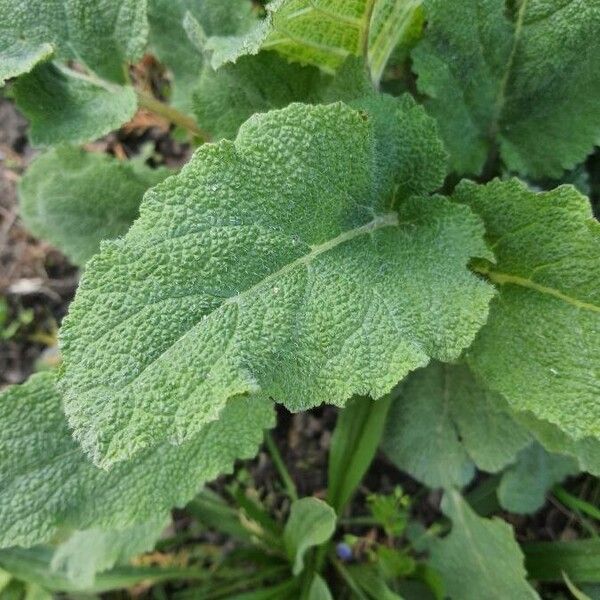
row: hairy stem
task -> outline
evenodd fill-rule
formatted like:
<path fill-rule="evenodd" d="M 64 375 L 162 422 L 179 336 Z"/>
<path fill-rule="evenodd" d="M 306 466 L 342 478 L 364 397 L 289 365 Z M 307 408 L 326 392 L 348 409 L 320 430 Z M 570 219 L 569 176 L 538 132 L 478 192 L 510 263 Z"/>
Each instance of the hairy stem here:
<path fill-rule="evenodd" d="M 172 123 L 185 129 L 204 142 L 209 142 L 211 138 L 209 134 L 200 128 L 192 117 L 183 113 L 171 106 L 164 103 L 145 92 L 140 91 L 136 91 L 139 105 L 144 108 L 166 119 Z"/>

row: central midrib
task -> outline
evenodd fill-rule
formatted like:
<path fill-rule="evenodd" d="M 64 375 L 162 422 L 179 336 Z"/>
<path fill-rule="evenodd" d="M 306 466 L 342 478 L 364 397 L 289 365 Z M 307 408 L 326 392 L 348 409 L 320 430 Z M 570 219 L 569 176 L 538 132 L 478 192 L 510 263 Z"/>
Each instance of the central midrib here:
<path fill-rule="evenodd" d="M 226 299 L 211 311 L 202 315 L 201 319 L 195 323 L 158 355 L 150 361 L 131 379 L 122 385 L 119 389 L 124 389 L 137 380 L 143 373 L 164 356 L 191 332 L 203 320 L 226 306 L 237 303 L 242 298 L 252 293 L 261 287 L 300 266 L 308 264 L 321 255 L 344 243 L 386 227 L 398 227 L 400 224 L 397 212 L 392 212 L 378 215 L 366 224 L 343 232 L 334 238 L 310 247 L 310 251 L 263 278 L 248 288 Z"/>
<path fill-rule="evenodd" d="M 562 292 L 558 289 L 543 285 L 525 277 L 512 274 L 495 271 L 487 268 L 478 266 L 473 269 L 479 273 L 485 275 L 491 281 L 499 285 L 511 284 L 536 291 L 545 295 L 551 296 L 575 307 L 582 310 L 587 310 L 593 312 L 600 312 L 600 306 L 580 300 Z"/>

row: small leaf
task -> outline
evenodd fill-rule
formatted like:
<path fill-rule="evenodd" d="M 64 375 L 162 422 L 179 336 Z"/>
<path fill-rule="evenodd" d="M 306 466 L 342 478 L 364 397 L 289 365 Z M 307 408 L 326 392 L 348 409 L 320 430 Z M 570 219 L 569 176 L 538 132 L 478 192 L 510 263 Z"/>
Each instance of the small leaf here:
<path fill-rule="evenodd" d="M 336 519 L 336 512 L 325 502 L 313 497 L 308 497 L 292 502 L 290 513 L 284 529 L 284 544 L 288 555 L 293 565 L 292 571 L 295 576 L 301 573 L 304 567 L 304 556 L 307 550 L 313 547 L 318 546 L 328 541 L 335 531 Z"/>
<path fill-rule="evenodd" d="M 141 453 L 135 460 L 120 464 L 108 472 L 96 468 L 88 460 L 72 437 L 62 410 L 62 399 L 56 389 L 54 373 L 44 372 L 31 377 L 27 383 L 9 388 L 0 397 L 0 523 L 0 547 L 19 545 L 30 546 L 48 541 L 60 532 L 93 528 L 120 529 L 166 516 L 172 506 L 182 506 L 194 496 L 201 484 L 231 470 L 234 459 L 253 457 L 262 440 L 264 428 L 272 426 L 273 412 L 270 400 L 236 398 L 230 401 L 220 420 L 208 426 L 186 444 L 177 447 L 166 443 L 152 451 Z"/>
<path fill-rule="evenodd" d="M 525 429 L 516 422 L 506 402 L 501 396 L 486 389 L 476 380 L 466 366 L 433 363 L 411 375 L 404 384 L 389 413 L 383 444 L 384 451 L 397 466 L 431 487 L 465 486 L 472 479 L 476 466 L 489 472 L 496 472 L 515 460 L 518 452 L 531 442 L 531 437 Z"/>
<path fill-rule="evenodd" d="M 489 319 L 467 354 L 469 364 L 490 388 L 502 394 L 515 411 L 530 411 L 539 419 L 550 421 L 576 439 L 600 436 L 600 235 L 600 224 L 593 218 L 589 201 L 570 186 L 562 186 L 550 192 L 537 194 L 515 179 L 507 181 L 496 180 L 482 187 L 465 181 L 457 188 L 454 198 L 472 208 L 485 222 L 488 239 L 497 259 L 496 263 L 478 263 L 474 268 L 498 286 L 499 294 L 492 302 Z"/>
<path fill-rule="evenodd" d="M 568 476 L 576 474 L 579 469 L 575 459 L 567 456 L 549 453 L 539 444 L 535 443 L 521 451 L 515 464 L 511 465 L 503 474 L 497 492 L 498 499 L 502 507 L 511 512 L 524 514 L 533 513 L 543 506 L 547 492 L 553 485 L 562 481 Z"/>
<path fill-rule="evenodd" d="M 477 516 L 456 490 L 447 490 L 444 496 L 442 510 L 452 521 L 452 531 L 446 538 L 436 541 L 432 546 L 430 563 L 442 576 L 446 594 L 453 600 L 481 600 L 482 596 L 491 600 L 531 600 L 539 597 L 527 582 L 522 553 L 514 538 L 511 527 L 499 518 L 487 519 Z"/>
<path fill-rule="evenodd" d="M 52 243 L 78 264 L 84 264 L 98 249 L 102 240 L 115 238 L 125 233 L 138 215 L 140 202 L 146 189 L 160 182 L 171 173 L 167 168 L 152 169 L 137 161 L 121 161 L 107 155 L 88 153 L 73 147 L 59 147 L 39 156 L 27 170 L 19 185 L 21 215 L 27 228 L 35 235 Z"/>
<path fill-rule="evenodd" d="M 14 94 L 17 105 L 30 122 L 30 137 L 33 145 L 54 145 L 61 142 L 81 143 L 96 139 L 119 127 L 134 116 L 137 106 L 136 95 L 132 88 L 120 86 L 88 78 L 73 71 L 59 68 L 52 64 L 43 64 L 38 66 L 29 73 L 21 76 L 14 84 Z"/>

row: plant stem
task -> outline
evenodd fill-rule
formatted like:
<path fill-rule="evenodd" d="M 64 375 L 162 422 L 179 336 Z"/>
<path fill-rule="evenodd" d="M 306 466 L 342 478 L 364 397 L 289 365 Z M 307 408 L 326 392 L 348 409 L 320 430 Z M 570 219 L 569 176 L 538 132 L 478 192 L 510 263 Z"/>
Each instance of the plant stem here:
<path fill-rule="evenodd" d="M 600 521 L 600 509 L 585 501 L 569 493 L 561 486 L 555 486 L 553 490 L 554 496 L 562 503 L 569 508 L 581 512 L 594 519 Z"/>
<path fill-rule="evenodd" d="M 298 493 L 294 482 L 286 467 L 281 455 L 269 431 L 266 431 L 264 439 L 274 464 L 280 476 L 288 495 L 292 501 L 298 500 Z"/>
<path fill-rule="evenodd" d="M 209 142 L 211 138 L 209 134 L 200 128 L 192 117 L 183 113 L 171 106 L 164 103 L 145 92 L 136 90 L 139 105 L 156 114 L 166 119 L 170 122 L 185 129 L 204 142 Z"/>
<path fill-rule="evenodd" d="M 356 596 L 360 600 L 367 600 L 367 596 L 363 593 L 350 574 L 343 564 L 337 559 L 332 557 L 331 562 L 338 572 L 341 577 Z"/>

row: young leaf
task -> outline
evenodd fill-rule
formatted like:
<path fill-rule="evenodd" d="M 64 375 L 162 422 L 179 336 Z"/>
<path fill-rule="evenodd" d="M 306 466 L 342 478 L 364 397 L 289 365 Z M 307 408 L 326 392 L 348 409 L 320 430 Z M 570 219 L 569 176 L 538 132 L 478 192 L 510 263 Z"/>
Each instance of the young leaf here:
<path fill-rule="evenodd" d="M 455 600 L 479 600 L 483 597 L 498 600 L 531 600 L 539 597 L 526 581 L 526 573 L 520 548 L 514 539 L 511 527 L 503 521 L 497 518 L 489 519 L 478 517 L 456 490 L 447 490 L 442 503 L 442 510 L 452 521 L 452 532 L 445 538 L 434 542 L 431 552 L 431 564 L 442 576 L 446 595 Z"/>
<path fill-rule="evenodd" d="M 251 2 L 247 0 L 204 0 L 200 2 L 193 0 L 148 0 L 148 18 L 150 26 L 149 45 L 158 58 L 171 72 L 173 77 L 171 103 L 184 112 L 190 112 L 192 108 L 192 91 L 196 86 L 204 61 L 203 56 L 189 39 L 183 27 L 184 18 L 187 12 L 200 23 L 206 35 L 214 36 L 221 35 L 226 36 L 235 34 L 252 26 L 256 20 L 253 15 Z"/>
<path fill-rule="evenodd" d="M 475 265 L 477 270 L 498 286 L 500 293 L 492 302 L 489 319 L 467 355 L 469 363 L 491 388 L 501 393 L 516 411 L 530 410 L 535 416 L 555 424 L 575 438 L 600 436 L 600 237 L 600 224 L 593 219 L 589 201 L 570 186 L 563 186 L 547 193 L 533 193 L 516 179 L 508 181 L 494 181 L 484 186 L 465 182 L 456 189 L 455 199 L 468 205 L 483 218 L 497 262 Z"/>
<path fill-rule="evenodd" d="M 19 75 L 10 66 L 15 54 L 21 57 L 20 72 L 29 71 L 38 59 L 49 57 L 48 46 L 54 48 L 57 59 L 62 61 L 73 60 L 84 64 L 99 76 L 118 82 L 124 82 L 124 66 L 127 61 L 134 61 L 140 58 L 145 48 L 148 26 L 146 15 L 146 0 L 98 0 L 91 2 L 84 0 L 0 0 L 0 77 Z"/>
<path fill-rule="evenodd" d="M 503 508 L 511 512 L 524 514 L 536 512 L 544 503 L 547 491 L 555 484 L 560 482 L 568 476 L 578 473 L 578 465 L 574 458 L 558 454 L 549 454 L 540 444 L 534 443 L 520 453 L 517 462 L 509 467 L 502 476 L 497 492 L 498 499 Z"/>
<path fill-rule="evenodd" d="M 164 440 L 180 443 L 217 418 L 231 396 L 262 391 L 297 411 L 326 402 L 342 405 L 354 394 L 384 395 L 409 371 L 428 362 L 430 356 L 448 360 L 458 356 L 485 320 L 492 288 L 466 270 L 468 257 L 485 255 L 481 224 L 467 208 L 438 197 L 405 199 L 405 192 L 424 192 L 440 185 L 442 149 L 420 108 L 408 99 L 400 101 L 381 99 L 386 111 L 361 112 L 340 104 L 321 106 L 292 105 L 282 110 L 254 116 L 242 126 L 235 141 L 202 146 L 181 173 L 146 192 L 138 219 L 123 239 L 106 243 L 89 264 L 62 330 L 65 406 L 76 436 L 98 464 L 108 465 Z"/>
<path fill-rule="evenodd" d="M 425 0 L 427 27 L 424 38 L 412 55 L 420 91 L 428 96 L 426 108 L 438 120 L 444 140 L 451 154 L 453 168 L 460 173 L 480 173 L 489 153 L 499 148 L 501 158 L 510 170 L 538 177 L 548 176 L 555 177 L 584 159 L 600 139 L 600 104 L 595 100 L 600 91 L 600 35 L 600 0 L 525 0 L 509 3 L 504 0 L 468 0 L 461 2 L 442 0 Z"/>
<path fill-rule="evenodd" d="M 294 575 L 300 574 L 304 568 L 304 556 L 307 550 L 315 546 L 321 545 L 329 540 L 335 531 L 336 513 L 326 502 L 313 497 L 306 497 L 292 503 L 289 517 L 284 530 L 284 544 L 288 555 L 293 565 L 292 571 Z"/>
<path fill-rule="evenodd" d="M 56 390 L 54 374 L 46 372 L 32 376 L 27 383 L 10 388 L 0 396 L 0 522 L 0 547 L 18 545 L 29 546 L 48 541 L 61 530 L 96 528 L 121 529 L 165 516 L 173 506 L 182 506 L 193 497 L 202 483 L 230 470 L 235 459 L 253 457 L 262 439 L 264 428 L 272 426 L 273 412 L 270 400 L 232 398 L 219 421 L 209 425 L 187 443 L 177 447 L 164 444 L 106 472 L 93 467 L 72 438 L 62 411 L 62 399 Z"/>
<path fill-rule="evenodd" d="M 240 58 L 235 64 L 227 64 L 215 71 L 208 65 L 204 67 L 193 96 L 193 109 L 198 121 L 216 140 L 235 137 L 240 125 L 256 112 L 265 112 L 270 109 L 283 107 L 295 101 L 309 102 L 314 99 L 316 85 L 320 82 L 321 76 L 319 70 L 290 63 L 273 52 L 261 52 L 257 56 Z"/>
<path fill-rule="evenodd" d="M 160 182 L 171 173 L 166 168 L 152 169 L 137 161 L 121 161 L 104 154 L 88 153 L 73 147 L 59 147 L 39 156 L 27 170 L 19 186 L 21 215 L 26 226 L 33 234 L 52 243 L 78 264 L 83 264 L 99 249 L 100 241 L 117 237 L 124 234 L 138 215 L 140 202 L 146 189 Z"/>
<path fill-rule="evenodd" d="M 333 596 L 332 596 L 328 586 L 324 579 L 319 575 L 315 574 L 312 581 L 309 589 L 308 596 L 307 600 L 333 600 Z"/>
<path fill-rule="evenodd" d="M 133 117 L 137 108 L 136 95 L 132 88 L 120 86 L 84 76 L 72 70 L 61 68 L 51 63 L 46 63 L 38 66 L 29 73 L 21 76 L 14 84 L 14 94 L 17 105 L 30 122 L 30 140 L 35 145 L 54 145 L 61 142 L 82 143 L 98 138 L 117 128 Z"/>
<path fill-rule="evenodd" d="M 489 391 L 479 384 L 466 366 L 433 363 L 411 375 L 404 384 L 389 413 L 383 443 L 383 450 L 397 466 L 431 487 L 465 486 L 472 478 L 476 467 L 489 472 L 497 472 L 516 459 L 517 453 L 531 442 L 531 438 L 527 431 L 515 421 L 505 400 L 498 394 Z"/>
<path fill-rule="evenodd" d="M 125 528 L 121 530 L 104 530 L 96 528 L 75 532 L 64 542 L 57 547 L 53 556 L 51 564 L 52 570 L 67 578 L 78 589 L 89 589 L 93 587 L 96 574 L 105 571 L 135 555 L 151 550 L 165 528 L 168 520 L 163 517 L 153 518 L 147 522 Z"/>

